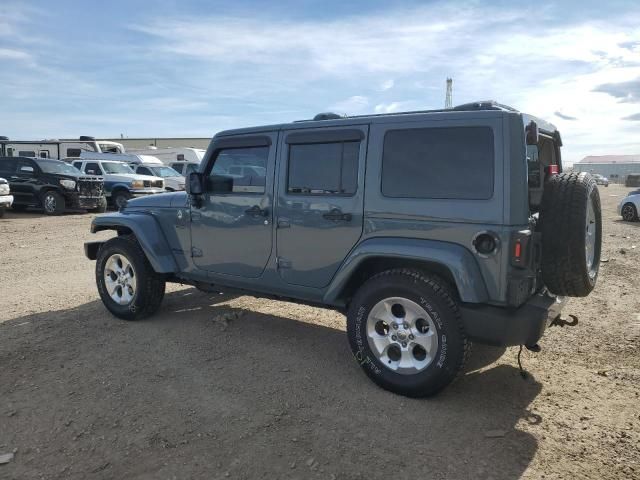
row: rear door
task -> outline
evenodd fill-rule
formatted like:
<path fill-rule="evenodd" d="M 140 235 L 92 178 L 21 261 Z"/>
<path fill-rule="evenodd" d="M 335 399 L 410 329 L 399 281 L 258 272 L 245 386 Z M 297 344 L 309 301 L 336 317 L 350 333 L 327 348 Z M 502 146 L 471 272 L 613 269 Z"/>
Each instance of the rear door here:
<path fill-rule="evenodd" d="M 11 188 L 12 192 L 16 198 L 16 203 L 25 204 L 36 204 L 40 201 L 37 197 L 40 182 L 38 178 L 39 174 L 39 169 L 33 160 L 26 158 L 18 158 L 16 164 L 16 169 L 9 180 L 11 183 Z"/>
<path fill-rule="evenodd" d="M 284 281 L 291 284 L 320 288 L 328 285 L 339 266 L 362 234 L 363 222 L 364 172 L 368 126 L 350 126 L 346 127 L 285 131 L 281 137 L 278 157 L 278 189 L 276 231 L 278 272 Z"/>

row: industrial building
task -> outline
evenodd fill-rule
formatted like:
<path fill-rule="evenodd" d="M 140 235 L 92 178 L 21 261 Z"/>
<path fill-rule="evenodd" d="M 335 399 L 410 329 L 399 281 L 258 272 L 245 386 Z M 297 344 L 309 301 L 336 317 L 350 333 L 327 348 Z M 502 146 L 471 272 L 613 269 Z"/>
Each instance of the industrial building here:
<path fill-rule="evenodd" d="M 577 172 L 587 172 L 595 174 L 600 174 L 606 177 L 613 183 L 624 183 L 627 175 L 634 174 L 640 174 L 640 155 L 606 155 L 604 156 L 588 156 L 573 165 L 573 170 Z"/>
<path fill-rule="evenodd" d="M 160 148 L 175 147 L 188 147 L 200 149 L 206 149 L 211 141 L 211 137 L 205 138 L 186 137 L 164 138 L 123 138 L 103 139 L 120 143 L 127 149 L 143 149 L 152 146 Z"/>

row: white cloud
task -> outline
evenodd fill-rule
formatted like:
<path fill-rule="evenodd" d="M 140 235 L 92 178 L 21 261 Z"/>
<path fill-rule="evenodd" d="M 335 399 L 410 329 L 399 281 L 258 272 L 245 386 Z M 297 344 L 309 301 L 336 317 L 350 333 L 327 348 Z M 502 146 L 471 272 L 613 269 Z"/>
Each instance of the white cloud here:
<path fill-rule="evenodd" d="M 363 113 L 368 106 L 369 102 L 368 98 L 364 96 L 356 95 L 343 100 L 337 102 L 328 107 L 329 110 L 339 114 L 344 114 L 351 115 Z"/>
<path fill-rule="evenodd" d="M 394 87 L 395 83 L 394 79 L 388 79 L 383 81 L 380 85 L 379 90 L 384 92 L 385 91 L 392 89 Z"/>
<path fill-rule="evenodd" d="M 17 60 L 29 60 L 32 58 L 30 54 L 21 50 L 5 48 L 0 48 L 0 59 Z"/>
<path fill-rule="evenodd" d="M 375 113 L 379 114 L 382 113 L 391 113 L 399 111 L 400 107 L 400 103 L 396 102 L 393 102 L 389 103 L 381 103 L 376 105 L 374 109 Z"/>

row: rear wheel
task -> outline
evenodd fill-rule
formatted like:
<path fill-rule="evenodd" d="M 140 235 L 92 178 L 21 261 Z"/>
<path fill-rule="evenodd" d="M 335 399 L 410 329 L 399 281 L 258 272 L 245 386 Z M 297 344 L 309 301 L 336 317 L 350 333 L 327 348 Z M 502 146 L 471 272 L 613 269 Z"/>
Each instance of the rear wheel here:
<path fill-rule="evenodd" d="M 626 203 L 622 208 L 621 212 L 623 220 L 628 221 L 637 221 L 638 219 L 638 215 L 637 210 L 634 204 L 632 203 Z"/>
<path fill-rule="evenodd" d="M 412 397 L 422 397 L 432 395 L 440 391 L 452 381 L 463 367 L 470 345 L 466 338 L 457 306 L 442 280 L 412 270 L 399 269 L 382 272 L 368 280 L 358 291 L 350 304 L 347 316 L 347 331 L 350 345 L 355 358 L 370 378 L 381 387 L 396 393 Z"/>
<path fill-rule="evenodd" d="M 137 320 L 153 314 L 159 309 L 165 290 L 165 281 L 163 277 L 154 271 L 145 254 L 135 238 L 131 236 L 123 236 L 109 240 L 100 248 L 96 262 L 96 282 L 100 296 L 105 306 L 113 315 L 126 320 Z"/>
<path fill-rule="evenodd" d="M 59 193 L 55 191 L 48 191 L 43 194 L 42 199 L 42 205 L 44 210 L 47 215 L 59 215 L 63 213 L 65 209 L 65 201 L 63 196 Z"/>

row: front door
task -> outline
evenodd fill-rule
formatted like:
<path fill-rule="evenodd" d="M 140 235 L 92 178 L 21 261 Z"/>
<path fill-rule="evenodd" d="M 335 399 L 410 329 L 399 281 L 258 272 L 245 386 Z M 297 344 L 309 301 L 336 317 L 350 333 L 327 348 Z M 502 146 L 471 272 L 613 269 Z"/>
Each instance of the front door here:
<path fill-rule="evenodd" d="M 363 224 L 364 170 L 368 130 L 368 125 L 333 128 L 285 131 L 280 141 L 278 165 L 277 236 L 277 265 L 280 276 L 286 283 L 319 288 L 327 286 L 342 262 L 361 236 Z"/>
<path fill-rule="evenodd" d="M 213 273 L 255 278 L 260 276 L 268 263 L 272 246 L 273 187 L 277 133 L 247 136 L 227 137 L 214 141 L 204 160 L 205 191 L 197 205 L 194 200 L 191 205 L 192 255 L 196 266 Z M 213 184 L 219 185 L 222 178 L 230 188 L 227 192 L 213 192 Z"/>

